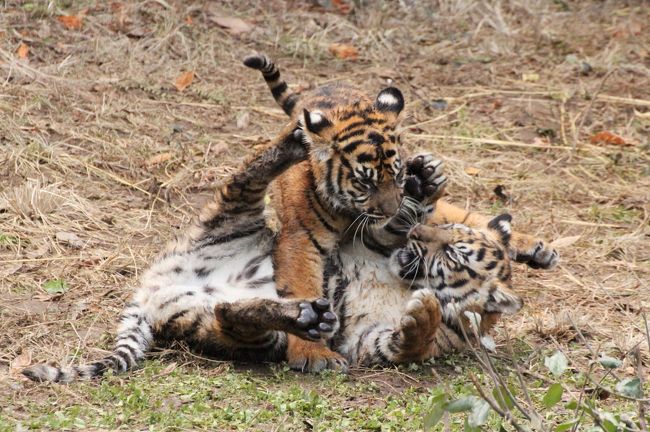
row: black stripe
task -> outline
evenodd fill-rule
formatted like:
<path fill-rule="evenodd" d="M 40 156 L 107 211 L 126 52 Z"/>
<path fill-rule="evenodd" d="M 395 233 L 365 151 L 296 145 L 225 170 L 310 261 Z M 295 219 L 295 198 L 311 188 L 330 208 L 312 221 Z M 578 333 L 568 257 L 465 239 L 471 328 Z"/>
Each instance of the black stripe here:
<path fill-rule="evenodd" d="M 196 249 L 215 245 L 254 235 L 265 228 L 265 220 L 260 220 L 248 228 L 237 232 L 222 235 L 218 236 L 207 236 L 201 244 Z"/>
<path fill-rule="evenodd" d="M 272 87 L 271 92 L 274 98 L 277 99 L 283 94 L 287 91 L 288 87 L 285 81 L 280 83 L 273 88 Z"/>
<path fill-rule="evenodd" d="M 273 68 L 273 70 L 268 74 L 263 74 L 264 79 L 268 82 L 272 82 L 278 80 L 280 77 L 280 73 L 279 69 L 275 68 Z"/>
<path fill-rule="evenodd" d="M 357 129 L 339 137 L 334 136 L 333 141 L 334 141 L 342 143 L 353 137 L 359 136 L 364 134 L 365 133 L 365 129 Z"/>
<path fill-rule="evenodd" d="M 302 220 L 299 220 L 299 224 L 302 229 L 304 230 L 308 237 L 310 241 L 317 250 L 321 256 L 327 256 L 328 254 L 327 250 L 323 247 L 322 246 L 313 235 L 311 231 L 304 224 Z"/>
<path fill-rule="evenodd" d="M 131 340 L 140 345 L 142 344 L 134 334 L 130 334 L 126 335 L 122 334 L 116 339 L 116 343 L 118 344 L 121 342 L 119 341 L 127 340 Z"/>
<path fill-rule="evenodd" d="M 357 356 L 361 350 L 361 348 L 366 339 L 371 332 L 380 324 L 376 323 L 373 324 L 366 328 L 360 336 L 357 343 L 356 350 Z"/>
<path fill-rule="evenodd" d="M 168 300 L 159 305 L 159 309 L 163 309 L 167 306 L 178 301 L 181 298 L 185 296 L 192 296 L 196 293 L 193 291 L 186 291 L 185 293 L 179 294 Z"/>
<path fill-rule="evenodd" d="M 369 236 L 363 238 L 363 243 L 365 247 L 385 257 L 389 257 L 392 253 L 392 249 L 388 249 L 387 247 L 376 242 L 375 239 Z"/>
<path fill-rule="evenodd" d="M 329 231 L 334 233 L 339 232 L 335 228 L 328 223 L 321 214 L 321 210 L 318 209 L 320 208 L 324 213 L 325 211 L 320 201 L 317 197 L 317 192 L 313 189 L 309 189 L 305 191 L 308 200 L 309 200 L 315 214 L 318 220 L 321 224 L 323 226 Z"/>
<path fill-rule="evenodd" d="M 126 364 L 126 368 L 119 370 L 127 370 L 134 366 L 136 364 L 135 359 L 131 357 L 130 351 L 128 352 L 123 351 L 119 351 L 115 350 L 114 355 L 120 357 L 124 362 Z"/>
<path fill-rule="evenodd" d="M 294 108 L 297 103 L 299 99 L 299 95 L 295 94 L 290 94 L 286 99 L 282 105 L 282 108 L 286 114 L 291 115 L 292 115 Z"/>
<path fill-rule="evenodd" d="M 390 363 L 390 360 L 381 352 L 380 341 L 380 335 L 378 335 L 375 340 L 375 350 L 374 354 L 381 362 L 385 364 Z"/>
<path fill-rule="evenodd" d="M 354 151 L 360 145 L 364 143 L 364 140 L 356 140 L 349 143 L 343 147 L 342 151 L 346 153 L 350 153 Z"/>

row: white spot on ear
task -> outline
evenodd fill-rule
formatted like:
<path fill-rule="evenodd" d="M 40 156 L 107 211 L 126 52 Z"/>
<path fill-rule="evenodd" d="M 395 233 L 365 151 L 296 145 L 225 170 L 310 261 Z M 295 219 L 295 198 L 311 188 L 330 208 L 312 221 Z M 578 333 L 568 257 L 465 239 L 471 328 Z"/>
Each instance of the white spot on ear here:
<path fill-rule="evenodd" d="M 310 119 L 309 119 L 312 124 L 318 124 L 322 122 L 324 118 L 322 113 L 318 111 L 313 111 L 315 112 L 310 112 L 309 115 Z"/>
<path fill-rule="evenodd" d="M 377 100 L 380 104 L 390 106 L 396 105 L 400 102 L 399 101 L 396 97 L 391 94 L 387 92 L 380 94 Z"/>
<path fill-rule="evenodd" d="M 506 233 L 510 233 L 511 231 L 511 225 L 505 221 L 499 221 L 499 225 L 502 231 Z"/>

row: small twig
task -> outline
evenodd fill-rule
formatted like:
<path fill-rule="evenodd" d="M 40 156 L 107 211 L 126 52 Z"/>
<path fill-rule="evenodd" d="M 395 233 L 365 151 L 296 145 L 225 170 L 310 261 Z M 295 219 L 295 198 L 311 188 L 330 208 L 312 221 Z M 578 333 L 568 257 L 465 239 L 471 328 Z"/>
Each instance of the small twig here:
<path fill-rule="evenodd" d="M 506 336 L 506 346 L 510 355 L 510 359 L 514 365 L 517 377 L 525 397 L 526 401 L 531 409 L 535 410 L 532 400 L 529 393 L 518 363 L 515 358 L 514 350 L 513 350 L 509 335 L 506 328 L 505 332 Z M 538 417 L 539 413 L 535 412 Z"/>
<path fill-rule="evenodd" d="M 603 78 L 600 83 L 598 87 L 592 96 L 590 102 L 582 113 L 582 117 L 575 131 L 575 134 L 573 142 L 573 149 L 574 151 L 577 147 L 578 136 L 582 129 L 584 123 L 589 114 L 594 103 L 597 99 L 598 94 L 601 92 L 607 79 L 618 69 L 614 68 L 607 73 Z"/>
<path fill-rule="evenodd" d="M 640 388 L 642 398 L 644 395 L 643 391 L 644 385 L 644 381 L 642 360 L 640 348 L 639 346 L 632 354 L 636 361 L 636 374 L 640 381 Z M 638 408 L 639 424 L 643 432 L 648 432 L 647 423 L 645 419 L 645 403 L 640 400 L 637 404 Z M 644 319 L 646 326 L 646 336 L 647 334 L 647 322 L 644 315 Z"/>
<path fill-rule="evenodd" d="M 566 146 L 555 146 L 549 145 L 549 146 L 533 144 L 529 144 L 521 142 L 500 140 L 485 138 L 479 138 L 451 135 L 425 134 L 406 133 L 405 135 L 426 139 L 441 139 L 448 140 L 450 139 L 462 141 L 470 141 L 479 144 L 496 145 L 498 146 L 537 149 L 572 150 L 572 147 Z"/>

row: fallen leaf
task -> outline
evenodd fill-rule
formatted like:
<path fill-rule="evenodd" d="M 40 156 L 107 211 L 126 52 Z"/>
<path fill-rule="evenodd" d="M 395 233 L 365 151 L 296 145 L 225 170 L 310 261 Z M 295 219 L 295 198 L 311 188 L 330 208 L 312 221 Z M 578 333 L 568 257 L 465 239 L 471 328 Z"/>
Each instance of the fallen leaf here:
<path fill-rule="evenodd" d="M 238 35 L 249 32 L 253 29 L 253 26 L 249 24 L 243 20 L 239 18 L 233 17 L 227 17 L 218 16 L 214 17 L 211 17 L 210 20 L 219 26 L 226 29 L 230 33 L 233 35 Z"/>
<path fill-rule="evenodd" d="M 480 169 L 470 166 L 464 169 L 465 173 L 471 176 L 476 176 L 480 173 Z"/>
<path fill-rule="evenodd" d="M 560 248 L 567 247 L 573 244 L 578 241 L 581 237 L 582 236 L 578 235 L 576 236 L 562 237 L 557 239 L 550 243 L 550 246 L 554 248 Z"/>
<path fill-rule="evenodd" d="M 340 13 L 345 14 L 349 14 L 352 8 L 347 3 L 342 0 L 332 0 L 332 4 Z"/>
<path fill-rule="evenodd" d="M 13 373 L 18 373 L 23 369 L 31 365 L 32 361 L 32 353 L 28 350 L 24 350 L 21 354 L 17 356 L 11 361 L 10 368 Z"/>
<path fill-rule="evenodd" d="M 328 48 L 329 52 L 336 57 L 342 59 L 348 59 L 353 60 L 358 58 L 358 50 L 354 46 L 343 44 L 337 43 L 333 43 Z"/>
<path fill-rule="evenodd" d="M 192 25 L 193 23 L 193 19 L 189 14 L 185 19 L 185 23 L 188 25 Z"/>
<path fill-rule="evenodd" d="M 534 82 L 538 81 L 540 77 L 539 74 L 535 73 L 523 73 L 522 76 L 522 81 L 527 82 Z"/>
<path fill-rule="evenodd" d="M 65 293 L 69 288 L 66 282 L 62 279 L 54 279 L 46 281 L 43 285 L 43 288 L 48 294 L 57 295 Z"/>
<path fill-rule="evenodd" d="M 59 16 L 58 18 L 57 16 L 58 21 L 62 23 L 64 27 L 68 29 L 69 30 L 80 30 L 82 26 L 82 18 L 79 16 Z"/>
<path fill-rule="evenodd" d="M 24 59 L 26 59 L 28 56 L 29 50 L 29 46 L 24 43 L 21 43 L 18 48 L 16 52 L 19 58 Z"/>
<path fill-rule="evenodd" d="M 161 153 L 153 156 L 148 159 L 145 163 L 145 165 L 150 166 L 154 166 L 169 161 L 172 157 L 172 153 L 168 152 L 164 153 Z"/>
<path fill-rule="evenodd" d="M 626 141 L 621 137 L 610 132 L 606 131 L 601 131 L 590 137 L 590 142 L 593 144 L 597 144 L 601 143 L 606 144 L 623 145 L 627 145 Z"/>
<path fill-rule="evenodd" d="M 178 76 L 175 81 L 175 86 L 178 91 L 181 92 L 189 86 L 192 82 L 194 78 L 194 72 L 192 71 L 187 71 Z"/>
<path fill-rule="evenodd" d="M 56 239 L 60 242 L 68 245 L 74 248 L 79 248 L 83 247 L 85 243 L 75 234 L 70 232 L 65 232 L 61 231 L 56 233 Z"/>

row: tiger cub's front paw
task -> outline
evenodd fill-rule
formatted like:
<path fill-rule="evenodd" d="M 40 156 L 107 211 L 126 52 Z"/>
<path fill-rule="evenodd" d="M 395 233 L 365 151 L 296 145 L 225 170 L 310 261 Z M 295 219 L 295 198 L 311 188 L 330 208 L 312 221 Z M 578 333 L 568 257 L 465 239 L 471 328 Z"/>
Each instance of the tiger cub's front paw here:
<path fill-rule="evenodd" d="M 296 329 L 292 333 L 305 339 L 314 341 L 330 338 L 336 329 L 338 322 L 336 314 L 332 312 L 329 300 L 323 298 L 312 301 L 303 301 L 298 304 L 299 314 L 296 320 Z"/>
<path fill-rule="evenodd" d="M 407 160 L 406 165 L 405 195 L 412 197 L 422 204 L 427 205 L 433 204 L 443 195 L 447 182 L 447 178 L 443 173 L 443 161 L 434 159 L 431 154 L 421 154 Z"/>

